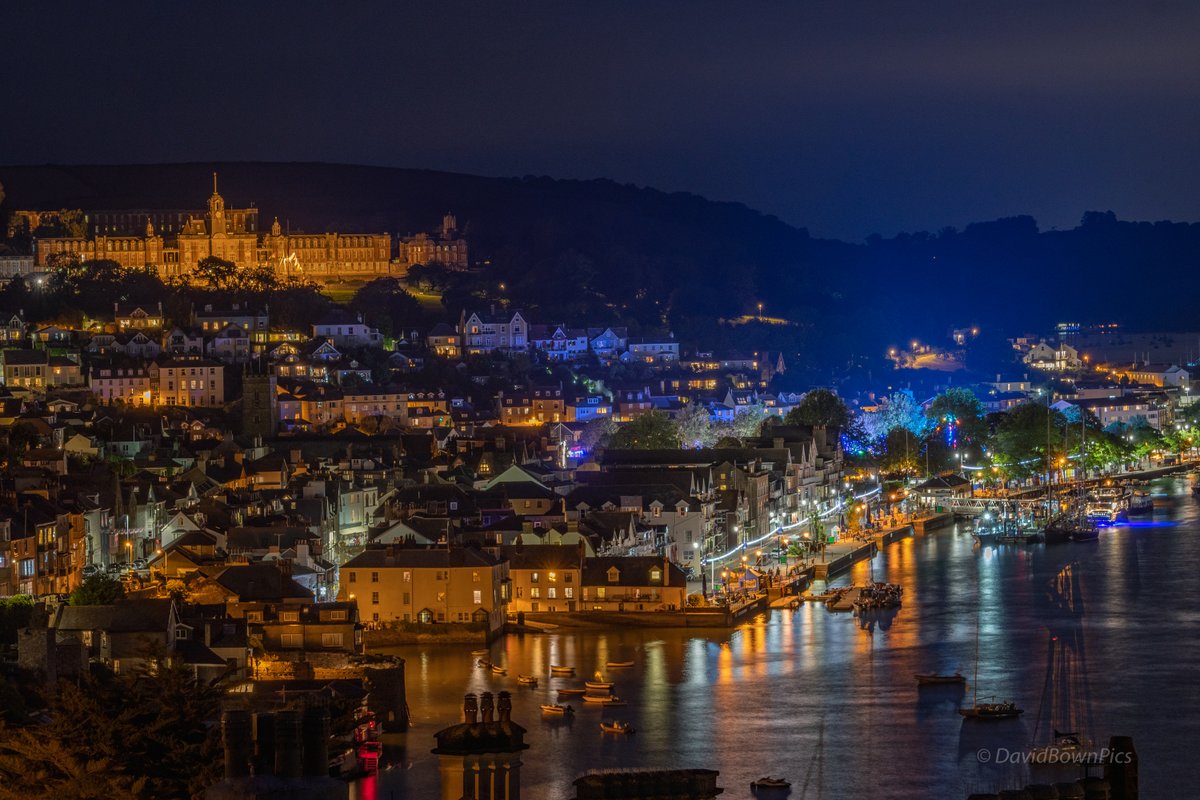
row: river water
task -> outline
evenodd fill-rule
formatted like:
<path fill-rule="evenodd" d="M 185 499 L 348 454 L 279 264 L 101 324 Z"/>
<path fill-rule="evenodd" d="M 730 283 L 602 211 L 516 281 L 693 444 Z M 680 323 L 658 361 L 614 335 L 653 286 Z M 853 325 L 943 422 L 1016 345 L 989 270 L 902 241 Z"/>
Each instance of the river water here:
<path fill-rule="evenodd" d="M 459 720 L 465 692 L 512 691 L 514 720 L 528 729 L 521 788 L 527 800 L 572 798 L 571 780 L 598 767 L 717 768 L 726 798 L 750 798 L 749 782 L 766 773 L 792 781 L 791 798 L 965 798 L 967 794 L 1074 777 L 1071 771 L 996 762 L 1049 740 L 1051 728 L 1074 731 L 1102 746 L 1114 733 L 1136 737 L 1143 798 L 1169 797 L 1189 780 L 1191 751 L 1200 738 L 1195 671 L 1200 662 L 1200 605 L 1196 574 L 1200 559 L 1200 510 L 1182 479 L 1157 481 L 1155 517 L 1102 531 L 1100 542 L 979 548 L 965 526 L 904 539 L 832 583 L 888 580 L 905 586 L 903 608 L 866 619 L 830 612 L 818 603 L 766 614 L 735 629 L 710 631 L 626 629 L 505 638 L 492 646 L 492 660 L 509 668 L 504 679 L 476 667 L 467 647 L 395 648 L 407 661 L 407 694 L 413 721 L 406 745 L 387 752 L 394 767 L 352 788 L 352 798 L 391 800 L 439 796 L 433 732 Z M 572 664 L 581 678 L 604 670 L 629 707 L 602 710 L 573 701 L 579 711 L 572 722 L 543 719 L 537 705 L 555 701 L 557 687 L 579 682 L 548 678 L 550 664 Z M 979 696 L 1015 701 L 1027 711 L 1019 721 L 965 722 L 954 709 L 971 702 L 977 686 Z M 916 688 L 913 673 L 958 670 L 968 677 L 969 687 Z M 599 732 L 600 718 L 628 719 L 638 731 L 627 738 Z M 516 686 L 518 672 L 542 677 L 537 690 Z M 635 660 L 632 669 L 605 671 L 609 660 Z"/>

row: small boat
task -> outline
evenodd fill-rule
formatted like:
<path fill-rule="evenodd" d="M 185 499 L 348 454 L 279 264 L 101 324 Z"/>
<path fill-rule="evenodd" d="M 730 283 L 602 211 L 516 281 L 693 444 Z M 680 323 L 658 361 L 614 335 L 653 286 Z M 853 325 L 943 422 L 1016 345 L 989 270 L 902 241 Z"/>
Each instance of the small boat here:
<path fill-rule="evenodd" d="M 584 695 L 587 689 L 569 688 L 558 689 L 558 695 L 561 697 L 566 696 L 564 697 L 580 696 Z"/>
<path fill-rule="evenodd" d="M 550 715 L 569 716 L 575 713 L 572 706 L 563 704 L 541 704 L 540 707 L 542 713 Z"/>
<path fill-rule="evenodd" d="M 1076 765 L 1084 763 L 1096 758 L 1098 754 L 1093 751 L 1090 742 L 1082 738 L 1076 733 L 1061 733 L 1054 729 L 1053 741 L 1049 745 L 1032 748 L 1029 753 L 1031 762 L 1040 765 L 1052 764 L 1059 765 Z"/>
<path fill-rule="evenodd" d="M 600 727 L 603 732 L 621 734 L 632 734 L 636 731 L 629 722 L 612 721 L 610 722 L 601 722 Z"/>
<path fill-rule="evenodd" d="M 550 671 L 552 676 L 574 676 L 575 672 L 575 667 L 559 665 L 551 665 Z"/>
<path fill-rule="evenodd" d="M 915 675 L 918 685 L 938 685 L 965 684 L 965 677 L 957 673 L 951 674 L 928 673 Z"/>
<path fill-rule="evenodd" d="M 494 665 L 487 659 L 482 658 L 477 661 L 477 666 L 484 668 L 490 668 Z"/>
<path fill-rule="evenodd" d="M 1097 541 L 1099 538 L 1099 529 L 1093 524 L 1089 526 L 1087 525 L 1080 526 L 1071 533 L 1071 540 L 1075 542 Z"/>
<path fill-rule="evenodd" d="M 790 782 L 782 778 L 770 777 L 761 777 L 751 783 L 751 787 L 752 793 L 765 789 L 768 790 L 783 790 L 790 789 L 791 785 Z"/>
<path fill-rule="evenodd" d="M 611 690 L 615 684 L 611 682 L 593 681 L 585 681 L 585 689 L 593 691 L 600 691 Z"/>
<path fill-rule="evenodd" d="M 622 661 L 618 662 L 610 661 L 606 663 L 607 668 L 611 669 L 618 668 L 628 668 L 634 666 L 635 661 Z"/>
<path fill-rule="evenodd" d="M 957 709 L 959 714 L 968 719 L 990 720 L 1013 719 L 1018 717 L 1025 712 L 1010 701 L 1000 703 L 977 703 L 970 707 Z"/>
<path fill-rule="evenodd" d="M 527 675 L 518 675 L 517 681 L 519 685 L 534 687 L 538 687 L 538 677 Z"/>
<path fill-rule="evenodd" d="M 472 656 L 480 657 L 484 657 L 488 655 L 490 651 L 487 649 L 477 649 L 470 652 Z"/>
<path fill-rule="evenodd" d="M 615 695 L 583 695 L 581 698 L 583 702 L 609 706 L 623 706 L 627 704 Z"/>
<path fill-rule="evenodd" d="M 490 668 L 493 674 L 500 675 L 506 675 L 508 670 L 498 665 L 492 664 Z"/>

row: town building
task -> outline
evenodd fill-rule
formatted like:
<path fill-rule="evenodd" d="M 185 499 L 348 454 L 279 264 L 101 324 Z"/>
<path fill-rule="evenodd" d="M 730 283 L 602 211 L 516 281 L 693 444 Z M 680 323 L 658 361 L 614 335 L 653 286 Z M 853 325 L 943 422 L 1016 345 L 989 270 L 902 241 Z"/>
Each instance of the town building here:
<path fill-rule="evenodd" d="M 224 366 L 214 360 L 192 357 L 169 357 L 153 363 L 150 368 L 154 394 L 153 399 L 156 406 L 170 405 L 208 407 L 222 407 L 225 399 Z"/>
<path fill-rule="evenodd" d="M 509 589 L 507 564 L 480 550 L 471 548 L 431 549 L 402 548 L 388 545 L 383 547 L 370 546 L 342 566 L 339 600 L 357 599 L 364 619 L 376 622 L 399 622 L 423 625 L 446 624 L 475 624 L 490 633 L 499 629 L 503 624 Z"/>

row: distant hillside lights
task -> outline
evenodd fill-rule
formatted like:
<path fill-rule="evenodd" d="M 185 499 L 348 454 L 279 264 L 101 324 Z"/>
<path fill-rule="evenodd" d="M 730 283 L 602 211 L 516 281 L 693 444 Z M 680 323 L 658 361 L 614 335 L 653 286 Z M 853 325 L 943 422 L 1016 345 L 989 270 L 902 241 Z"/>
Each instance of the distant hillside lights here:
<path fill-rule="evenodd" d="M 447 213 L 436 236 L 425 233 L 399 238 L 394 249 L 391 233 L 308 233 L 287 231 L 276 216 L 267 233 L 258 232 L 258 208 L 229 209 L 217 189 L 217 177 L 214 172 L 212 192 L 205 211 L 130 211 L 12 212 L 13 225 L 34 238 L 34 268 L 44 270 L 57 254 L 73 255 L 82 261 L 111 260 L 126 268 L 154 268 L 162 279 L 187 278 L 202 259 L 213 257 L 244 267 L 270 266 L 279 277 L 328 282 L 371 279 L 389 275 L 404 275 L 412 265 L 437 264 L 458 270 L 469 267 L 467 243 L 458 236 L 456 216 Z"/>

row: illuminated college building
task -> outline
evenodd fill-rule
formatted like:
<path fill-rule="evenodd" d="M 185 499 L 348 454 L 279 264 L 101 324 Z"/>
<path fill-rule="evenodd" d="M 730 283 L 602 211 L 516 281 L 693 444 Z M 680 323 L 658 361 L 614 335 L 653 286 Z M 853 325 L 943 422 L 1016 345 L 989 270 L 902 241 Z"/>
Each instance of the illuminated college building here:
<path fill-rule="evenodd" d="M 87 212 L 87 233 L 39 237 L 36 233 L 39 223 L 52 221 L 53 212 L 14 212 L 34 237 L 37 267 L 44 270 L 53 255 L 64 253 L 77 255 L 81 261 L 111 260 L 127 268 L 154 268 L 163 279 L 188 275 L 198 262 L 211 256 L 245 267 L 269 264 L 281 278 L 293 277 L 316 281 L 368 280 L 387 275 L 403 275 L 411 265 L 437 263 L 458 269 L 468 266 L 466 242 L 457 237 L 455 217 L 445 215 L 439 237 L 433 239 L 424 233 L 399 240 L 399 258 L 394 258 L 392 237 L 388 232 L 362 234 L 285 232 L 276 218 L 267 233 L 259 233 L 258 208 L 228 209 L 213 176 L 213 190 L 205 211 L 157 211 L 143 210 Z"/>

